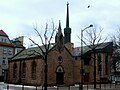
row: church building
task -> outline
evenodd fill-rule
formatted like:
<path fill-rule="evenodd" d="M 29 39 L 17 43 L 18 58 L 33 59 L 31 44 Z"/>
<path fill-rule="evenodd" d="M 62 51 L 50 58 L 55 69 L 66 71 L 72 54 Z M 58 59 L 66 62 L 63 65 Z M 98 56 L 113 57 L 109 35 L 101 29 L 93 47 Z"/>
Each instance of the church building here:
<path fill-rule="evenodd" d="M 74 50 L 73 43 L 71 43 L 71 29 L 69 26 L 69 7 L 67 3 L 67 9 L 66 26 L 64 29 L 64 37 L 63 35 L 61 27 L 61 22 L 59 21 L 58 31 L 55 37 L 55 44 L 50 44 L 50 46 L 48 50 L 47 63 L 48 67 L 47 70 L 47 79 L 48 85 L 55 85 L 60 84 L 71 85 L 76 84 L 81 82 L 81 76 L 80 71 L 81 67 L 81 63 L 80 48 L 75 48 L 80 50 L 77 51 L 77 54 Z M 23 84 L 30 85 L 43 85 L 45 80 L 44 76 L 45 74 L 45 63 L 43 58 L 43 54 L 41 50 L 42 49 L 45 53 L 45 48 L 44 46 L 40 46 L 40 48 L 38 47 L 34 47 L 26 49 L 17 54 L 9 60 L 9 73 L 7 81 L 9 83 Z M 112 50 L 112 42 L 109 42 L 101 44 L 100 45 L 96 50 L 96 79 L 97 83 L 102 77 L 105 80 L 110 74 L 110 63 Z M 92 51 L 88 48 L 86 48 L 84 52 L 84 57 L 85 55 L 83 66 L 84 70 L 83 81 L 85 83 L 93 83 L 94 79 L 93 76 L 94 75 L 93 58 L 91 58 L 93 55 Z M 101 61 L 101 69 L 99 70 L 99 66 L 98 61 Z M 100 79 L 99 77 L 99 71 L 102 71 L 101 72 Z"/>

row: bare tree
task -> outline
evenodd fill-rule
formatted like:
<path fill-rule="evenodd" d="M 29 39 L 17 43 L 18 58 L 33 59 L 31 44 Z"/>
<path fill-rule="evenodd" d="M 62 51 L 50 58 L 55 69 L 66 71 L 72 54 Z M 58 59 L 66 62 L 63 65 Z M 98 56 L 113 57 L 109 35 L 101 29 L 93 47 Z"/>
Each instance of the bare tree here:
<path fill-rule="evenodd" d="M 86 32 L 83 38 L 82 42 L 92 51 L 93 55 L 93 58 L 92 56 L 94 63 L 93 67 L 94 65 L 94 88 L 96 88 L 96 57 L 95 52 L 96 54 L 96 48 L 100 46 L 106 39 L 106 38 L 103 39 L 102 35 L 103 35 L 102 31 L 104 30 L 102 28 L 98 28 L 98 30 L 96 27 L 92 27 L 94 28 L 91 28 L 87 30 L 86 31 Z M 101 62 L 98 63 L 101 65 Z"/>
<path fill-rule="evenodd" d="M 113 41 L 113 48 L 112 61 L 111 66 L 112 72 L 112 76 L 116 77 L 114 79 L 117 77 L 117 72 L 119 72 L 120 68 L 120 28 L 119 28 L 116 35 L 113 35 L 111 38 L 112 43 Z"/>
<path fill-rule="evenodd" d="M 42 46 L 45 48 L 41 48 L 41 45 L 40 45 L 33 40 L 34 39 L 29 38 L 29 40 L 41 50 L 42 54 L 41 56 L 41 53 L 37 52 L 35 53 L 38 53 L 41 57 L 42 55 L 45 64 L 44 69 L 45 69 L 44 72 L 45 73 L 44 80 L 44 90 L 47 90 L 47 80 L 48 76 L 47 78 L 48 69 L 48 65 L 47 61 L 48 57 L 48 53 L 51 47 L 51 41 L 53 37 L 54 33 L 56 30 L 56 29 L 53 22 L 52 23 L 52 28 L 49 29 L 48 26 L 47 22 L 46 25 L 46 29 L 45 27 L 44 37 L 42 37 L 41 33 L 39 33 L 37 26 L 38 25 L 34 26 L 34 29 L 36 33 L 39 37 L 40 42 L 41 40 Z M 51 32 L 50 34 L 50 30 L 52 30 Z"/>

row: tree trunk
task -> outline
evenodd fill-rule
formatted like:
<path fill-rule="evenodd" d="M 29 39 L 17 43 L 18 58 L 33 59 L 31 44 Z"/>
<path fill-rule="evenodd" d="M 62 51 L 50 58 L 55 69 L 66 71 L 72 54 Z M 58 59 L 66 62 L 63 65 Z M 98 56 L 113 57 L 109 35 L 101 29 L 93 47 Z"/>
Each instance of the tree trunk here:
<path fill-rule="evenodd" d="M 93 49 L 94 59 L 94 89 L 96 89 L 96 58 L 95 53 L 95 49 Z"/>
<path fill-rule="evenodd" d="M 45 54 L 45 75 L 44 80 L 45 78 L 44 85 L 44 90 L 47 90 L 47 75 L 48 71 L 47 68 L 48 70 L 47 59 L 47 51 Z"/>

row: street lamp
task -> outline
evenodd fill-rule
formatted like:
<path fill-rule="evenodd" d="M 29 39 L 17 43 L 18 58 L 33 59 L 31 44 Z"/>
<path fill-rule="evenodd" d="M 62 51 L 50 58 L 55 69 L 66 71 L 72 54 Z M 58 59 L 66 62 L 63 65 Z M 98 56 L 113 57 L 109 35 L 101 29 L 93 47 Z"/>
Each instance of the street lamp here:
<path fill-rule="evenodd" d="M 94 26 L 92 24 L 82 30 L 81 31 L 81 67 L 80 71 L 81 75 L 81 88 L 80 86 L 81 90 L 83 90 L 83 76 L 84 72 L 83 65 L 83 56 L 82 58 L 83 54 L 83 31 L 84 31 L 89 28 Z"/>

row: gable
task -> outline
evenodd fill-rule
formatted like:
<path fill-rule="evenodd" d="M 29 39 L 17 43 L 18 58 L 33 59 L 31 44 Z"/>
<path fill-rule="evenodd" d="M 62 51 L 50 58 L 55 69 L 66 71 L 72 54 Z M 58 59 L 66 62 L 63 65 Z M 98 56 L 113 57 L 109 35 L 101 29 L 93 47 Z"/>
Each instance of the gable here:
<path fill-rule="evenodd" d="M 60 50 L 57 50 L 55 46 L 52 48 L 51 49 L 49 52 L 49 53 L 48 57 L 54 59 L 58 58 L 56 59 L 58 59 L 59 56 L 63 57 L 65 59 L 72 59 L 73 57 L 69 50 L 68 50 L 65 45 L 63 48 L 63 51 L 61 52 L 58 51 Z"/>

